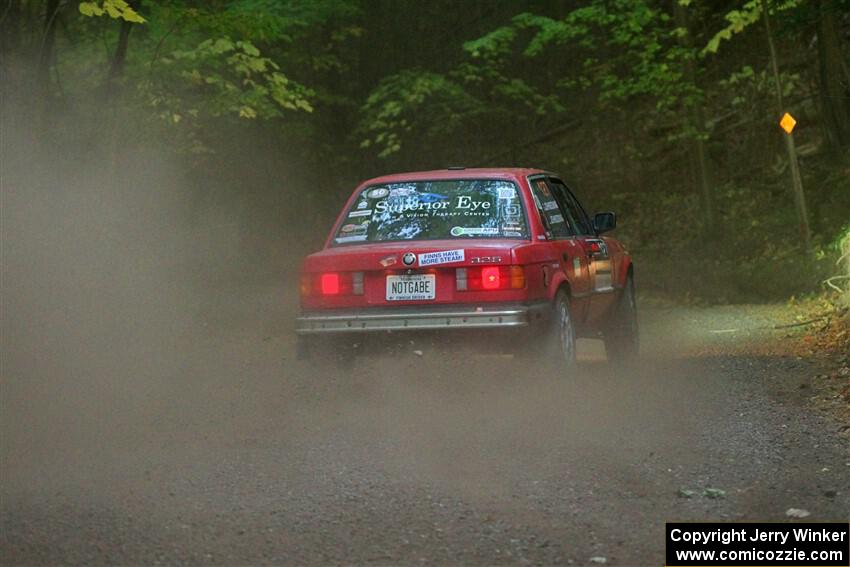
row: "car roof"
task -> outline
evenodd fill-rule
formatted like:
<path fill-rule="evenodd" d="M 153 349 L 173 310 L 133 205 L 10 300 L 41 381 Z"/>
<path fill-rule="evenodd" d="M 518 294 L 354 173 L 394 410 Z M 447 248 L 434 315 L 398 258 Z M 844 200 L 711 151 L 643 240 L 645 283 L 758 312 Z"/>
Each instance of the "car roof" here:
<path fill-rule="evenodd" d="M 541 169 L 529 168 L 462 168 L 458 168 L 399 173 L 381 176 L 366 180 L 360 185 L 367 185 L 413 181 L 423 181 L 457 179 L 483 178 L 510 179 L 537 174 L 552 174 Z"/>

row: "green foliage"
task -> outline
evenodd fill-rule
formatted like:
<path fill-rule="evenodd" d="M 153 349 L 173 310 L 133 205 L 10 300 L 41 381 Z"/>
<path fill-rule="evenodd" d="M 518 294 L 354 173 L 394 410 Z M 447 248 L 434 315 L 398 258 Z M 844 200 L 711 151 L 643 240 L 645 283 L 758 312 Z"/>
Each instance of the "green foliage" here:
<path fill-rule="evenodd" d="M 179 143 L 182 149 L 195 153 L 213 151 L 209 139 L 222 119 L 246 122 L 280 120 L 299 114 L 311 114 L 319 97 L 314 89 L 293 77 L 299 69 L 342 69 L 341 62 L 327 49 L 306 49 L 300 43 L 314 33 L 317 27 L 333 20 L 337 26 L 335 38 L 329 45 L 335 46 L 359 33 L 347 20 L 358 12 L 351 1 L 337 0 L 314 2 L 255 0 L 212 1 L 200 3 L 173 0 L 143 4 L 145 20 L 123 0 L 104 0 L 100 2 L 84 2 L 79 5 L 80 21 L 70 23 L 80 40 L 63 46 L 62 66 L 63 88 L 86 99 L 99 88 L 105 67 L 99 51 L 104 43 L 115 41 L 118 29 L 112 22 L 116 19 L 146 23 L 144 31 L 131 36 L 123 82 L 129 87 L 122 90 L 123 106 L 159 119 L 156 123 L 142 119 L 140 133 L 146 131 L 152 136 L 157 128 L 167 128 L 169 137 Z"/>
<path fill-rule="evenodd" d="M 237 37 L 257 43 L 291 44 L 300 39 L 315 26 L 321 26 L 333 21 L 346 22 L 358 13 L 355 3 L 345 0 L 318 0 L 309 2 L 270 0 L 237 0 L 225 2 L 218 0 L 199 3 L 171 0 L 150 5 L 158 21 L 165 22 L 180 22 L 185 32 L 195 31 L 205 38 L 222 36 Z"/>
<path fill-rule="evenodd" d="M 850 307 L 850 223 L 839 233 L 832 246 L 834 248 L 837 259 L 835 263 L 837 274 L 829 277 L 825 282 L 834 289 L 840 290 L 842 303 Z"/>
<path fill-rule="evenodd" d="M 732 10 L 725 15 L 724 19 L 728 22 L 727 26 L 717 32 L 708 42 L 702 51 L 702 55 L 716 53 L 723 41 L 731 40 L 733 36 L 741 33 L 762 18 L 762 0 L 747 0 L 740 9 Z M 785 11 L 796 8 L 802 4 L 802 0 L 781 0 L 768 4 L 770 13 Z"/>
<path fill-rule="evenodd" d="M 744 4 L 740 10 L 733 10 L 727 13 L 723 18 L 729 23 L 726 27 L 716 33 L 707 44 L 702 53 L 716 53 L 719 48 L 722 41 L 731 39 L 734 34 L 740 33 L 749 26 L 758 21 L 761 17 L 761 0 L 750 0 Z"/>
<path fill-rule="evenodd" d="M 651 112 L 660 114 L 678 112 L 679 105 L 701 99 L 701 91 L 683 79 L 683 64 L 695 56 L 694 50 L 683 48 L 678 40 L 681 31 L 673 26 L 668 15 L 647 0 L 594 0 L 587 5 L 572 11 L 562 19 L 522 12 L 510 22 L 462 45 L 467 57 L 445 73 L 438 74 L 408 70 L 386 79 L 372 93 L 364 106 L 360 129 L 368 134 L 361 147 L 379 147 L 378 156 L 386 157 L 401 150 L 406 139 L 414 139 L 419 146 L 456 131 L 464 124 L 471 129 L 480 130 L 475 121 L 508 124 L 533 121 L 535 117 L 554 117 L 566 112 L 574 91 L 596 91 L 599 104 L 615 112 L 624 101 L 640 99 L 651 101 Z M 554 57 L 560 62 L 544 73 L 534 60 L 550 60 Z M 424 131 L 411 126 L 415 117 L 434 126 Z M 540 81 L 554 74 L 554 80 Z"/>
<path fill-rule="evenodd" d="M 512 54 L 514 50 L 514 44 L 517 34 L 514 26 L 503 26 L 475 40 L 469 41 L 463 44 L 463 48 L 474 58 L 484 58 L 492 60 L 497 60 Z"/>
<path fill-rule="evenodd" d="M 177 67 L 181 76 L 191 85 L 191 93 L 195 108 L 205 108 L 213 116 L 220 116 L 228 113 L 244 118 L 272 118 L 281 116 L 283 110 L 298 110 L 312 112 L 313 108 L 310 103 L 311 91 L 302 85 L 292 81 L 280 71 L 279 65 L 267 57 L 262 56 L 258 48 L 248 40 L 233 40 L 225 37 L 205 40 L 193 49 L 173 52 L 163 63 Z"/>
<path fill-rule="evenodd" d="M 530 58 L 542 55 L 549 49 L 556 48 L 580 65 L 575 71 L 558 82 L 559 87 L 599 89 L 601 101 L 610 101 L 613 105 L 636 97 L 651 96 L 658 110 L 673 109 L 684 97 L 699 96 L 693 86 L 683 81 L 682 64 L 694 54 L 677 43 L 681 31 L 672 25 L 669 15 L 645 0 L 619 0 L 615 2 L 595 0 L 587 5 L 574 10 L 561 20 L 525 13 L 516 16 L 510 26 L 499 29 L 475 41 L 466 43 L 465 48 L 474 56 L 487 58 L 508 51 L 508 42 L 514 41 L 523 30 L 534 33 L 521 53 Z"/>
<path fill-rule="evenodd" d="M 361 129 L 366 136 L 360 144 L 364 149 L 375 145 L 381 158 L 400 151 L 403 138 L 418 140 L 423 137 L 436 138 L 450 135 L 460 127 L 464 117 L 475 112 L 482 104 L 467 93 L 462 86 L 444 75 L 415 71 L 406 71 L 383 79 L 377 88 L 369 95 L 363 108 L 364 119 L 361 123 Z M 422 120 L 423 115 L 430 118 L 426 121 Z"/>
<path fill-rule="evenodd" d="M 442 140 L 466 129 L 482 130 L 482 123 L 507 124 L 533 116 L 542 117 L 565 110 L 555 94 L 541 94 L 533 85 L 519 77 L 510 76 L 503 72 L 499 59 L 486 57 L 476 63 L 464 62 L 445 74 L 410 69 L 387 77 L 371 92 L 361 110 L 362 116 L 358 130 L 365 136 L 361 143 L 361 148 L 376 148 L 378 157 L 385 158 L 400 151 L 406 141 L 413 143 L 419 148 L 442 144 Z"/>
<path fill-rule="evenodd" d="M 78 8 L 80 13 L 85 16 L 92 17 L 107 16 L 113 19 L 119 19 L 133 23 L 144 23 L 147 21 L 124 0 L 102 0 L 102 2 L 86 1 L 80 3 Z"/>
<path fill-rule="evenodd" d="M 773 112 L 765 110 L 774 108 L 776 88 L 772 73 L 765 69 L 756 72 L 751 65 L 744 65 L 739 69 L 732 71 L 726 79 L 721 79 L 718 83 L 720 93 L 718 98 L 723 101 L 740 116 L 748 116 L 752 118 L 763 120 L 773 116 Z M 802 92 L 804 88 L 804 79 L 799 73 L 787 72 L 781 72 L 780 77 L 783 92 L 783 96 L 787 97 L 795 93 Z"/>

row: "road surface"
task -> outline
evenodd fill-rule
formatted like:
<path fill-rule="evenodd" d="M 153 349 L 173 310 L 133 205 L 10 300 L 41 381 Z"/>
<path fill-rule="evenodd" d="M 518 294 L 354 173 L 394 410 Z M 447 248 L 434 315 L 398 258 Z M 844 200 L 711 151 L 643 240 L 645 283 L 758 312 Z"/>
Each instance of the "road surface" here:
<path fill-rule="evenodd" d="M 787 508 L 808 509 L 814 522 L 850 518 L 850 454 L 839 424 L 808 404 L 816 363 L 783 355 L 770 307 L 642 309 L 642 363 L 625 371 L 612 371 L 595 341 L 581 341 L 579 374 L 572 380 L 549 381 L 506 359 L 462 350 L 449 356 L 420 344 L 373 360 L 360 360 L 344 373 L 295 362 L 290 306 L 280 289 L 221 289 L 178 325 L 145 327 L 125 336 L 119 332 L 78 334 L 44 328 L 9 338 L 2 388 L 2 473 L 0 517 L 0 561 L 4 564 L 265 564 L 590 564 L 604 558 L 609 565 L 662 565 L 664 521 L 733 520 L 784 521 Z"/>

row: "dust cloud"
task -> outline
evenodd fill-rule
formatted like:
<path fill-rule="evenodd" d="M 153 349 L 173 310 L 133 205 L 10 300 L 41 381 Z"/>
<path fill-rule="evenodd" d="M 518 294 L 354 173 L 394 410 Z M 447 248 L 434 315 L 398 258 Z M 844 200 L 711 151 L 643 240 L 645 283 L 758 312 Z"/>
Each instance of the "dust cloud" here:
<path fill-rule="evenodd" d="M 176 159 L 155 148 L 126 154 L 100 146 L 66 149 L 49 138 L 40 138 L 10 117 L 12 110 L 5 108 L 2 135 L 2 353 L 2 420 L 4 468 L 13 468 L 28 459 L 83 452 L 109 439 L 130 442 L 139 432 L 139 420 L 156 415 L 160 403 L 181 387 L 180 372 L 191 353 L 185 342 L 202 328 L 201 314 L 210 294 L 203 294 L 203 280 L 217 281 L 227 269 L 239 269 L 239 218 L 222 210 L 192 210 L 194 195 Z"/>
<path fill-rule="evenodd" d="M 348 506 L 328 479 L 366 477 L 365 486 L 386 483 L 446 494 L 475 506 L 499 507 L 517 497 L 546 499 L 544 487 L 565 481 L 592 484 L 600 469 L 630 486 L 647 482 L 635 468 L 635 455 L 650 455 L 662 445 L 685 461 L 698 451 L 682 438 L 698 428 L 694 412 L 676 401 L 707 392 L 699 379 L 671 382 L 668 358 L 647 361 L 644 367 L 618 372 L 608 366 L 595 343 L 584 343 L 582 363 L 574 379 L 563 382 L 508 357 L 483 356 L 471 349 L 411 345 L 343 367 L 295 361 L 291 321 L 297 305 L 293 275 L 301 255 L 299 244 L 316 236 L 287 230 L 268 238 L 269 255 L 256 254 L 256 239 L 246 239 L 252 219 L 239 199 L 208 204 L 209 187 L 193 187 L 180 160 L 155 146 L 126 155 L 112 147 L 91 147 L 63 153 L 49 140 L 35 138 L 21 123 L 6 120 L 2 132 L 2 362 L 0 409 L 3 522 L 7 534 L 32 534 L 32 525 L 48 526 L 41 536 L 43 559 L 92 560 L 66 540 L 56 541 L 66 525 L 85 526 L 92 540 L 111 541 L 117 524 L 139 545 L 186 523 L 223 527 L 231 516 L 248 526 L 265 507 L 264 494 L 300 493 L 315 501 L 315 517 L 332 515 Z M 255 264 L 274 257 L 274 268 Z M 25 560 L 39 555 L 17 549 Z"/>
<path fill-rule="evenodd" d="M 286 270 L 271 278 L 243 258 L 246 219 L 241 204 L 233 201 L 217 207 L 198 207 L 199 189 L 190 185 L 178 158 L 154 147 L 125 156 L 113 148 L 97 147 L 68 153 L 7 123 L 3 133 L 2 303 L 3 313 L 3 449 L 7 468 L 38 454 L 47 459 L 54 451 L 79 453 L 108 440 L 120 444 L 156 435 L 156 417 L 180 400 L 179 412 L 186 416 L 205 404 L 206 384 L 241 384 L 238 371 L 231 375 L 214 341 L 274 340 L 283 359 L 291 353 L 290 319 L 296 299 Z M 518 451 L 546 444 L 546 436 L 528 429 L 531 417 L 569 425 L 570 415 L 561 415 L 563 399 L 553 398 L 526 374 L 535 371 L 515 365 L 507 372 L 470 352 L 455 351 L 399 368 L 392 356 L 359 364 L 370 392 L 382 384 L 382 391 L 375 398 L 332 399 L 348 412 L 363 411 L 363 421 L 374 415 L 371 403 L 380 405 L 382 423 L 371 423 L 377 440 L 392 430 L 416 432 L 410 444 L 421 459 L 424 436 L 448 447 L 430 463 L 418 463 L 437 474 L 444 464 L 447 478 L 464 469 L 486 477 L 494 455 L 485 454 L 489 439 L 509 444 L 493 454 L 512 460 Z M 430 381 L 445 375 L 450 390 L 462 396 L 459 408 L 443 398 L 448 392 Z M 499 417 L 495 426 L 481 429 L 464 421 L 478 414 Z M 456 432 L 465 430 L 485 437 L 469 440 L 475 449 L 458 444 Z M 574 426 L 568 429 L 584 440 L 594 433 Z M 306 371 L 290 361 L 284 372 Z M 292 244 L 304 239 L 300 234 L 287 234 Z M 294 270 L 299 258 L 290 256 L 287 268 Z M 603 418 L 609 410 L 596 407 L 595 412 Z M 267 279 L 245 277 L 256 271 Z M 457 381 L 460 366 L 465 380 Z"/>

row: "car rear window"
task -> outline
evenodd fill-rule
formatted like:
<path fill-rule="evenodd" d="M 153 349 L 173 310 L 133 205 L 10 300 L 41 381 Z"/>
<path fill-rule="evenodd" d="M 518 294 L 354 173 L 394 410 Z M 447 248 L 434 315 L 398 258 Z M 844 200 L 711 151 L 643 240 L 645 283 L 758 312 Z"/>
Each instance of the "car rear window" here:
<path fill-rule="evenodd" d="M 493 179 L 466 179 L 462 180 L 420 181 L 371 185 L 362 190 L 348 211 L 334 238 L 336 244 L 405 240 L 492 238 L 506 238 L 527 239 L 528 232 L 526 220 L 517 186 L 512 181 Z"/>

